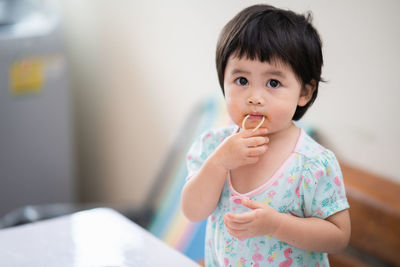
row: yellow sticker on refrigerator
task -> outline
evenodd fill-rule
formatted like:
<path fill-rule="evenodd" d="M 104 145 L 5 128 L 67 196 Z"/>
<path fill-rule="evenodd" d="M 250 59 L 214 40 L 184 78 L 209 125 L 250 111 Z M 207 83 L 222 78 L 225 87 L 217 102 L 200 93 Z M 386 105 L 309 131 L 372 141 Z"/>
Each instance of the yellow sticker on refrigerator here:
<path fill-rule="evenodd" d="M 14 62 L 11 66 L 9 71 L 10 83 L 10 91 L 12 95 L 19 96 L 27 94 L 32 94 L 39 93 L 42 89 L 44 81 L 44 64 L 43 60 L 35 58 L 30 59 L 25 59 Z"/>

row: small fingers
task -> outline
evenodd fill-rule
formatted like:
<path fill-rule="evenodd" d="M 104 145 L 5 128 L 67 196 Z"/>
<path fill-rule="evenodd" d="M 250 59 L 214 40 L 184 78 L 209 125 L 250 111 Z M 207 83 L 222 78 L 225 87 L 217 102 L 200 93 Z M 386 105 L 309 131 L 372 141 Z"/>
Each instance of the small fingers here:
<path fill-rule="evenodd" d="M 245 157 L 243 158 L 242 163 L 244 165 L 253 164 L 258 162 L 261 156 L 265 153 L 268 148 L 266 145 L 264 146 L 262 146 L 250 149 L 247 153 Z"/>
<path fill-rule="evenodd" d="M 240 223 L 238 223 L 232 220 L 225 216 L 224 215 L 223 220 L 224 222 L 227 227 L 233 230 L 243 230 L 245 229 L 244 224 Z"/>
<path fill-rule="evenodd" d="M 224 216 L 224 223 L 229 234 L 239 239 L 243 239 L 247 238 L 246 234 L 247 236 L 248 229 L 247 229 L 245 224 L 237 223 Z"/>
<path fill-rule="evenodd" d="M 252 222 L 254 219 L 254 211 L 251 210 L 249 211 L 238 214 L 230 213 L 226 213 L 224 217 L 226 217 L 227 220 L 237 223 L 244 224 Z"/>
<path fill-rule="evenodd" d="M 269 143 L 269 138 L 267 137 L 262 136 L 259 136 L 255 137 L 249 138 L 245 140 L 247 146 L 250 147 L 255 147 L 264 145 L 268 143 Z"/>
<path fill-rule="evenodd" d="M 266 152 L 267 150 L 267 146 L 265 145 L 260 146 L 254 147 L 249 149 L 247 155 L 249 157 L 256 157 L 260 156 Z"/>
<path fill-rule="evenodd" d="M 254 129 L 250 129 L 241 131 L 242 136 L 245 138 L 256 136 L 262 136 L 268 134 L 268 129 L 266 128 L 260 128 L 255 131 L 252 130 Z"/>

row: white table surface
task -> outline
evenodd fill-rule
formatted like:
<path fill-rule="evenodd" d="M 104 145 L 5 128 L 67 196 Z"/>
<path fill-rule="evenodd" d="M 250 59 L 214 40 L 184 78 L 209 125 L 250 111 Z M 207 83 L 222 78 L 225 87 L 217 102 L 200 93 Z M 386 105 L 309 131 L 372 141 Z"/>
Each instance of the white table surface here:
<path fill-rule="evenodd" d="M 138 266 L 142 267 L 151 266 L 179 266 L 190 267 L 199 265 L 184 255 L 173 249 L 136 224 L 112 209 L 104 208 L 96 208 L 53 219 L 6 229 L 0 230 L 0 266 L 18 267 L 29 266 L 66 266 L 70 267 L 81 266 Z"/>

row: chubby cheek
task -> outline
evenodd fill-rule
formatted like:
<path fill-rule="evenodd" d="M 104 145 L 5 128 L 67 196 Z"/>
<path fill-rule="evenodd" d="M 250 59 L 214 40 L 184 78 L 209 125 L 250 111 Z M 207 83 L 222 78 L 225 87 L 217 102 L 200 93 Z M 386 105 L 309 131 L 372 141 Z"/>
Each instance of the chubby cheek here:
<path fill-rule="evenodd" d="M 282 105 L 278 105 L 272 110 L 270 110 L 270 116 L 269 118 L 271 122 L 271 127 L 278 127 L 276 128 L 284 127 L 284 125 L 279 125 L 282 124 L 291 123 L 293 115 L 294 115 L 297 105 L 293 106 Z"/>
<path fill-rule="evenodd" d="M 232 98 L 228 97 L 226 97 L 226 104 L 228 113 L 233 122 L 238 125 L 241 125 L 241 123 L 243 119 L 242 108 L 240 104 L 234 101 L 232 101 Z"/>

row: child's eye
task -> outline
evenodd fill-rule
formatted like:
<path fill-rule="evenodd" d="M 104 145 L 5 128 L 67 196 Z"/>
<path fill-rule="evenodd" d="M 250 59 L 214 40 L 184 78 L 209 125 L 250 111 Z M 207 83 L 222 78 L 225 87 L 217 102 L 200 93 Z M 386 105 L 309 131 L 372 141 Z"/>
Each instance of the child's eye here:
<path fill-rule="evenodd" d="M 243 77 L 240 77 L 235 80 L 236 84 L 241 85 L 239 86 L 244 86 L 248 85 L 248 83 L 247 79 Z"/>
<path fill-rule="evenodd" d="M 267 86 L 271 88 L 276 88 L 280 86 L 280 82 L 278 80 L 272 79 L 267 82 Z"/>

